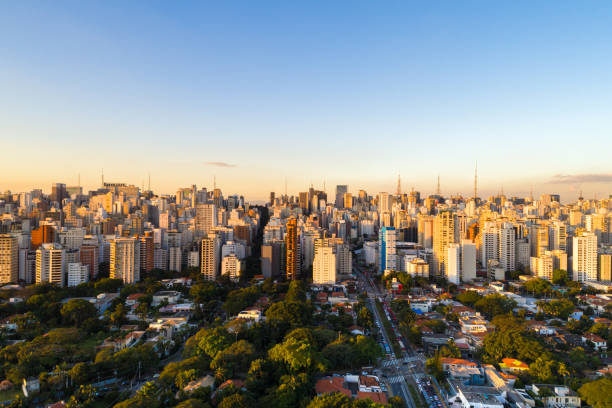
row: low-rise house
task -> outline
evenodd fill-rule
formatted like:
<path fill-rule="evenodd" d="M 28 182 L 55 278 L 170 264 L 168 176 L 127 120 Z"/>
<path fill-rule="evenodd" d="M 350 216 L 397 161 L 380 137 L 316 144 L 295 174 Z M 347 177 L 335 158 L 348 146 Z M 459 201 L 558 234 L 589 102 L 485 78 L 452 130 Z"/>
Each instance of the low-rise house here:
<path fill-rule="evenodd" d="M 549 325 L 542 321 L 530 320 L 526 321 L 526 325 L 529 330 L 533 331 L 539 335 L 544 336 L 550 336 L 554 335 L 558 332 L 554 327 Z"/>
<path fill-rule="evenodd" d="M 560 385 L 538 384 L 532 384 L 532 390 L 540 399 L 546 408 L 553 408 L 564 407 L 575 408 L 580 407 L 581 401 L 577 393 L 565 386 Z"/>
<path fill-rule="evenodd" d="M 258 323 L 261 321 L 266 319 L 262 312 L 259 308 L 251 307 L 253 308 L 248 308 L 240 312 L 239 313 L 236 317 L 236 318 L 255 321 L 253 322 Z"/>
<path fill-rule="evenodd" d="M 194 380 L 188 383 L 183 389 L 187 394 L 201 388 L 210 387 L 214 391 L 215 378 L 211 375 L 207 375 L 197 380 Z"/>
<path fill-rule="evenodd" d="M 487 330 L 488 321 L 483 318 L 476 316 L 461 316 L 459 319 L 459 323 L 461 327 L 461 331 L 464 333 L 479 333 L 486 332 Z"/>
<path fill-rule="evenodd" d="M 518 374 L 525 372 L 529 370 L 529 366 L 525 363 L 519 360 L 510 358 L 504 358 L 499 364 L 501 371 L 505 373 Z"/>
<path fill-rule="evenodd" d="M 585 343 L 590 342 L 593 344 L 593 348 L 597 351 L 606 351 L 607 349 L 607 341 L 602 338 L 592 333 L 586 333 L 586 334 L 582 336 L 582 341 Z"/>
<path fill-rule="evenodd" d="M 157 321 L 149 324 L 149 329 L 154 330 L 167 339 L 171 339 L 173 335 L 179 331 L 183 327 L 187 326 L 187 319 L 183 317 L 179 318 L 173 317 L 166 318 L 158 318 Z"/>
<path fill-rule="evenodd" d="M 40 382 L 38 378 L 27 378 L 29 379 L 24 378 L 23 381 L 22 387 L 22 391 L 25 397 L 28 397 L 40 391 Z"/>
<path fill-rule="evenodd" d="M 329 377 L 325 377 L 317 381 L 315 385 L 315 391 L 317 395 L 336 393 L 341 393 L 350 397 L 360 399 L 370 399 L 375 402 L 387 404 L 387 397 L 380 385 L 380 381 L 378 377 L 369 375 L 355 375 L 347 374 L 343 376 L 337 375 Z"/>
<path fill-rule="evenodd" d="M 6 331 L 10 332 L 14 332 L 17 330 L 18 326 L 16 322 L 19 317 L 24 316 L 22 315 L 12 315 L 4 319 L 0 320 L 0 328 Z"/>
<path fill-rule="evenodd" d="M 139 303 L 139 299 L 146 296 L 146 294 L 142 293 L 133 293 L 135 294 L 131 294 L 126 298 L 125 303 L 126 306 L 133 306 Z"/>
<path fill-rule="evenodd" d="M 177 291 L 161 291 L 154 294 L 152 298 L 152 306 L 156 306 L 164 302 L 168 304 L 177 304 L 181 296 L 181 293 Z"/>

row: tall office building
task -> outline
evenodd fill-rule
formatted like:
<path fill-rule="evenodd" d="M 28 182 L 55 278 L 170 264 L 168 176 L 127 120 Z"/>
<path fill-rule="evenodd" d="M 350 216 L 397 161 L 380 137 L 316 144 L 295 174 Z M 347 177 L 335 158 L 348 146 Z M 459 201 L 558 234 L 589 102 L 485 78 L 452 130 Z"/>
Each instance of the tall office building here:
<path fill-rule="evenodd" d="M 295 218 L 291 218 L 287 223 L 286 236 L 285 235 L 286 257 L 286 280 L 299 280 L 301 277 L 301 256 L 300 239 L 298 230 L 297 221 Z"/>
<path fill-rule="evenodd" d="M 486 266 L 490 260 L 498 261 L 499 257 L 499 231 L 496 223 L 491 221 L 486 221 L 481 229 L 480 242 L 480 251 L 481 265 Z"/>
<path fill-rule="evenodd" d="M 584 232 L 580 232 L 573 238 L 572 245 L 573 251 L 572 264 L 573 280 L 580 282 L 591 281 L 597 281 L 597 237 L 594 233 Z"/>
<path fill-rule="evenodd" d="M 308 192 L 300 192 L 299 195 L 299 205 L 302 210 L 303 213 L 305 214 L 309 213 L 309 206 L 310 202 L 308 196 L 309 196 Z"/>
<path fill-rule="evenodd" d="M 50 197 L 51 201 L 57 202 L 61 204 L 63 199 L 68 197 L 66 193 L 66 184 L 60 183 L 55 183 L 52 185 L 52 189 Z"/>
<path fill-rule="evenodd" d="M 396 248 L 397 236 L 397 230 L 393 227 L 381 227 L 379 234 L 379 273 L 383 273 L 387 270 L 399 270 L 399 266 L 397 260 L 397 252 Z"/>
<path fill-rule="evenodd" d="M 436 216 L 434 223 L 433 246 L 433 258 L 434 274 L 438 276 L 445 276 L 445 268 L 448 245 L 455 243 L 455 214 L 451 211 L 441 211 Z"/>
<path fill-rule="evenodd" d="M 126 237 L 124 238 L 116 238 L 110 241 L 110 277 L 114 279 L 122 279 L 124 283 L 131 284 L 140 281 L 140 244 L 135 237 Z"/>
<path fill-rule="evenodd" d="M 347 192 L 347 193 L 344 194 L 343 199 L 344 208 L 347 209 L 352 209 L 352 205 L 353 201 L 352 194 Z"/>
<path fill-rule="evenodd" d="M 348 186 L 346 185 L 337 185 L 336 187 L 335 202 L 335 206 L 338 208 L 343 208 L 344 204 L 343 200 L 344 198 L 344 194 L 348 192 Z"/>
<path fill-rule="evenodd" d="M 221 246 L 220 241 L 216 236 L 212 235 L 202 239 L 201 244 L 201 261 L 200 263 L 201 273 L 206 280 L 213 281 L 217 279 L 219 267 Z"/>
<path fill-rule="evenodd" d="M 60 244 L 43 243 L 36 251 L 36 283 L 49 282 L 57 285 L 61 287 L 65 286 L 64 272 L 65 266 L 64 251 Z"/>
<path fill-rule="evenodd" d="M 12 282 L 16 283 L 18 281 L 19 267 L 19 252 L 18 237 L 8 234 L 0 234 L 0 284 L 8 283 Z"/>
<path fill-rule="evenodd" d="M 210 233 L 217 224 L 217 207 L 213 204 L 198 204 L 196 207 L 195 232 L 197 237 L 202 237 Z"/>
<path fill-rule="evenodd" d="M 380 192 L 378 195 L 378 209 L 379 213 L 381 213 L 390 212 L 391 210 L 392 201 L 392 197 L 389 193 L 385 192 Z"/>
<path fill-rule="evenodd" d="M 42 225 L 38 228 L 32 230 L 31 235 L 31 246 L 33 250 L 39 249 L 37 248 L 44 243 L 53 243 L 55 240 L 55 229 L 50 225 Z"/>

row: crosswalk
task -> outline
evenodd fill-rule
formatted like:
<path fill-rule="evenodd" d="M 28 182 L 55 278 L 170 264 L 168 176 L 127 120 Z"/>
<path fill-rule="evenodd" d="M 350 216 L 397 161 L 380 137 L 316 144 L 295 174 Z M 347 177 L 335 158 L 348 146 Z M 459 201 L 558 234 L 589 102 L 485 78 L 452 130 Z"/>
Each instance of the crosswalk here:
<path fill-rule="evenodd" d="M 395 359 L 395 358 L 382 361 L 382 366 L 385 367 L 393 367 L 404 362 L 409 363 L 419 360 L 419 358 L 417 357 L 405 357 L 401 359 Z"/>
<path fill-rule="evenodd" d="M 400 375 L 396 376 L 390 377 L 389 376 L 388 381 L 391 384 L 396 384 L 400 383 L 404 381 L 404 377 Z"/>

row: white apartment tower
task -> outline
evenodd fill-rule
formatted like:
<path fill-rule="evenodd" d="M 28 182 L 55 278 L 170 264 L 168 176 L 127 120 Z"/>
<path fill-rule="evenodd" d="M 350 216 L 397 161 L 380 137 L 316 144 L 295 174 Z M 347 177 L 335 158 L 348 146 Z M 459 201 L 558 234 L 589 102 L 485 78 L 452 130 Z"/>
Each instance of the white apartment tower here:
<path fill-rule="evenodd" d="M 461 283 L 461 245 L 452 243 L 448 245 L 447 252 L 445 270 L 446 278 L 449 282 L 457 285 Z"/>
<path fill-rule="evenodd" d="M 317 248 L 313 263 L 313 283 L 318 284 L 336 284 L 336 255 L 333 247 L 329 246 L 322 246 Z"/>
<path fill-rule="evenodd" d="M 515 232 L 512 223 L 503 223 L 499 231 L 499 236 L 498 240 L 499 244 L 499 259 L 500 266 L 507 272 L 516 270 L 516 250 L 515 245 L 516 241 Z"/>
<path fill-rule="evenodd" d="M 60 244 L 45 243 L 40 246 L 36 252 L 36 283 L 48 282 L 63 287 L 65 283 L 64 276 L 65 261 L 64 258 L 64 251 Z"/>
<path fill-rule="evenodd" d="M 573 280 L 580 282 L 591 281 L 597 281 L 597 237 L 594 233 L 582 232 L 573 237 L 573 258 L 572 262 Z"/>

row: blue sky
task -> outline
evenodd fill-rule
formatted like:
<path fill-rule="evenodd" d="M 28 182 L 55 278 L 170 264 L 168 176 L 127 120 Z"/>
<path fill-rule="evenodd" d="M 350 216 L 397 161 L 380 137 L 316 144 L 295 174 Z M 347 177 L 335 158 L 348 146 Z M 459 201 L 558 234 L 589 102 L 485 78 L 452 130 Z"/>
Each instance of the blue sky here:
<path fill-rule="evenodd" d="M 474 163 L 477 159 L 482 193 L 498 192 L 502 185 L 508 194 L 526 195 L 532 184 L 535 192 L 560 192 L 569 201 L 580 188 L 588 195 L 608 196 L 612 182 L 610 156 L 612 142 L 612 3 L 605 1 L 322 2 L 65 2 L 15 2 L 3 4 L 0 14 L 0 128 L 5 154 L 0 166 L 0 188 L 19 191 L 60 181 L 75 184 L 78 172 L 86 189 L 99 185 L 101 167 L 109 180 L 140 184 L 150 171 L 155 190 L 168 193 L 192 183 L 211 187 L 214 174 L 226 193 L 244 192 L 251 199 L 265 198 L 270 190 L 283 191 L 286 177 L 291 194 L 310 186 L 349 184 L 351 190 L 394 191 L 399 171 L 406 189 L 413 186 L 428 194 L 440 173 L 443 193 L 471 192 Z M 209 162 L 228 163 L 224 167 Z"/>

